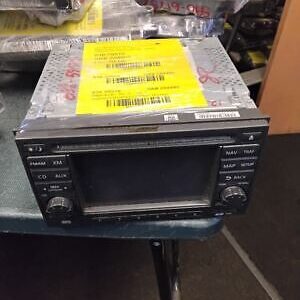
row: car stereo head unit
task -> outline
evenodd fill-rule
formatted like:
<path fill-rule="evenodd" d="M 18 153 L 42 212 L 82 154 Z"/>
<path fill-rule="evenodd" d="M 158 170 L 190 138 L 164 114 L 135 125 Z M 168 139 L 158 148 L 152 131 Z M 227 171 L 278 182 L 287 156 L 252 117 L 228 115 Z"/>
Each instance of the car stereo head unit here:
<path fill-rule="evenodd" d="M 268 118 L 260 113 L 249 96 L 249 92 L 217 38 L 209 38 L 201 41 L 188 40 L 182 42 L 190 61 L 197 78 L 201 83 L 201 88 L 207 102 L 207 106 L 147 113 L 125 114 L 77 114 L 77 91 L 82 75 L 66 77 L 66 74 L 76 74 L 76 68 L 82 68 L 82 45 L 66 46 L 58 46 L 51 54 L 33 96 L 28 114 L 16 133 L 16 142 L 36 198 L 45 219 L 49 224 L 74 224 L 84 222 L 92 222 L 134 220 L 183 219 L 219 216 L 245 212 L 249 203 L 254 177 L 263 143 L 267 135 L 268 127 Z M 66 86 L 74 90 L 65 90 Z"/>

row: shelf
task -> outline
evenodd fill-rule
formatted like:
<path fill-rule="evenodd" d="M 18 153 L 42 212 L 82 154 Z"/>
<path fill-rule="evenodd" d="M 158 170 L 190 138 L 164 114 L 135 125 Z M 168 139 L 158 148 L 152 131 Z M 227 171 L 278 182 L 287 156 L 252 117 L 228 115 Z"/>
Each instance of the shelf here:
<path fill-rule="evenodd" d="M 244 81 L 247 86 L 250 86 L 261 83 L 263 81 L 266 70 L 266 67 L 260 67 L 262 68 L 252 69 L 254 70 L 244 72 L 240 74 Z"/>

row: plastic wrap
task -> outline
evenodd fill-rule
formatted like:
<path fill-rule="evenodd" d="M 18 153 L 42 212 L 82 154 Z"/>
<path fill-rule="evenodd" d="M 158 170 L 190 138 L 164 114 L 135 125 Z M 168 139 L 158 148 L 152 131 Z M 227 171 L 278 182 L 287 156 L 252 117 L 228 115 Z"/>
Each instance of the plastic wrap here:
<path fill-rule="evenodd" d="M 164 14 L 153 15 L 151 8 L 138 6 L 134 0 L 96 0 L 80 23 L 67 23 L 58 28 L 40 24 L 36 22 L 28 20 L 25 14 L 21 12 L 4 12 L 0 13 L 0 70 L 11 71 L 40 71 L 50 51 L 55 44 L 77 43 L 91 41 L 98 41 L 104 39 L 135 39 L 157 37 L 179 37 L 200 38 L 206 36 L 214 36 L 223 31 L 223 19 L 211 21 L 193 16 L 175 16 Z"/>
<path fill-rule="evenodd" d="M 86 12 L 89 8 L 93 1 L 94 0 L 27 0 L 0 0 L 0 10 L 24 10 L 28 15 L 31 19 L 36 19 L 45 24 L 54 26 L 58 26 L 62 24 L 67 21 L 77 21 L 81 20 Z"/>
<path fill-rule="evenodd" d="M 87 11 L 90 7 L 94 0 L 71 0 L 71 5 L 67 8 L 63 9 L 59 9 L 51 11 L 35 10 L 25 10 L 30 19 L 34 20 L 35 19 L 39 20 L 42 23 L 54 26 L 59 26 L 68 21 L 73 21 L 78 22 L 83 18 Z"/>
<path fill-rule="evenodd" d="M 83 19 L 79 23 L 68 22 L 57 28 L 51 26 L 40 24 L 34 21 L 30 21 L 23 12 L 0 12 L 0 70 L 17 71 L 24 71 L 41 70 L 41 66 L 45 61 L 54 44 L 58 44 L 79 43 L 89 41 L 98 41 L 104 39 L 126 39 L 130 38 L 131 33 L 139 33 L 139 25 L 148 22 L 149 9 L 138 6 L 134 1 L 124 0 L 116 0 L 112 1 L 106 0 L 96 0 Z"/>
<path fill-rule="evenodd" d="M 205 18 L 223 18 L 225 14 L 234 13 L 240 10 L 249 0 L 174 0 L 135 0 L 141 5 L 149 5 L 153 7 L 155 11 L 164 11 L 169 12 L 175 14 L 180 14 L 184 15 L 193 14 L 200 17 Z"/>
<path fill-rule="evenodd" d="M 217 19 L 206 19 L 199 17 L 190 15 L 186 16 L 179 16 L 163 14 L 154 14 L 148 24 L 144 24 L 140 35 L 144 38 L 155 37 L 160 37 L 164 38 L 167 37 L 190 38 L 201 38 L 217 36 L 223 33 L 224 25 L 224 19 L 221 18 Z"/>
<path fill-rule="evenodd" d="M 91 74 L 101 74 L 92 64 L 86 69 L 82 70 L 83 45 L 63 45 L 55 46 L 49 57 L 31 101 L 31 106 L 21 126 L 22 130 L 69 128 L 92 127 L 109 120 L 110 124 L 116 123 L 120 124 L 125 120 L 136 120 L 142 117 L 166 116 L 171 119 L 176 117 L 176 113 L 187 112 L 196 114 L 207 112 L 224 113 L 229 116 L 238 114 L 237 109 L 252 109 L 256 107 L 254 103 L 250 98 L 248 90 L 224 49 L 217 38 L 208 38 L 201 41 L 197 40 L 180 40 L 183 46 L 194 75 L 198 83 L 198 88 L 205 98 L 206 104 L 201 107 L 190 106 L 185 102 L 184 108 L 179 106 L 171 109 L 162 109 L 158 107 L 153 110 L 152 103 L 146 102 L 140 97 L 136 97 L 129 102 L 122 98 L 121 103 L 131 109 L 111 114 L 78 114 L 78 88 L 84 72 Z M 182 97 L 183 101 L 188 101 L 189 96 L 196 91 L 194 87 L 174 96 Z M 124 78 L 124 68 L 130 68 L 131 64 L 121 66 L 121 73 Z M 156 61 L 160 61 L 161 55 L 157 52 L 157 57 L 152 64 L 157 65 Z M 144 106 L 136 112 L 133 106 L 142 104 Z M 130 84 L 137 85 L 142 81 L 130 81 Z M 160 102 L 155 94 L 152 100 Z M 179 87 L 182 82 L 178 82 Z M 146 59 L 145 63 L 149 63 Z M 100 90 L 96 93 L 104 91 Z"/>
<path fill-rule="evenodd" d="M 70 9 L 72 6 L 72 0 L 0 0 L 0 10 L 51 10 L 66 9 Z"/>

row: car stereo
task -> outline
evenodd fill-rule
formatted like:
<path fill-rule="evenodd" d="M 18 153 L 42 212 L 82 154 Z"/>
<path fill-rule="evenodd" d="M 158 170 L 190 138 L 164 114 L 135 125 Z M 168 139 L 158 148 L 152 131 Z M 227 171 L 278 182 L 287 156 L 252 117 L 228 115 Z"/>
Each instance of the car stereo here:
<path fill-rule="evenodd" d="M 268 118 L 260 113 L 249 96 L 249 92 L 217 38 L 210 38 L 200 41 L 184 41 L 184 47 L 187 48 L 195 64 L 192 68 L 203 70 L 215 70 L 198 76 L 208 104 L 207 107 L 147 114 L 137 114 L 133 117 L 112 114 L 104 115 L 76 115 L 76 101 L 61 101 L 57 96 L 70 62 L 75 63 L 74 57 L 82 57 L 82 45 L 57 46 L 51 53 L 32 99 L 32 104 L 26 117 L 16 134 L 16 142 L 34 193 L 45 220 L 50 224 L 63 225 L 90 222 L 141 220 L 158 220 L 203 218 L 241 213 L 245 212 L 250 200 L 253 181 L 262 147 L 268 131 Z M 79 85 L 78 77 L 72 84 Z"/>

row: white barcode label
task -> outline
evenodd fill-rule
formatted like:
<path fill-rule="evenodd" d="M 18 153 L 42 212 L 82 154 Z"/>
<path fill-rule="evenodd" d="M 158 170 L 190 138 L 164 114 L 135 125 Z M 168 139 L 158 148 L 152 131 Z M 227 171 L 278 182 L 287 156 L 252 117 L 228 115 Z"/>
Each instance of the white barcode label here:
<path fill-rule="evenodd" d="M 165 104 L 170 103 L 172 102 L 170 97 L 168 96 L 155 96 L 153 97 L 141 97 L 135 98 L 129 99 L 131 98 L 123 99 L 112 99 L 106 100 L 106 107 L 124 107 L 141 106 L 150 105 Z"/>
<path fill-rule="evenodd" d="M 179 119 L 178 114 L 167 114 L 165 115 L 164 116 L 164 121 L 167 122 L 178 121 Z"/>
<path fill-rule="evenodd" d="M 163 74 L 159 74 L 155 75 L 149 74 L 149 75 L 142 76 L 138 76 L 118 77 L 110 77 L 106 78 L 106 83 L 109 84 L 139 84 L 145 82 L 150 82 L 163 81 L 165 80 L 165 76 Z"/>
<path fill-rule="evenodd" d="M 136 69 L 150 67 L 157 67 L 161 66 L 161 62 L 159 61 L 147 61 L 143 62 L 130 62 L 112 63 L 106 64 L 106 68 L 109 69 Z"/>
<path fill-rule="evenodd" d="M 240 118 L 240 113 L 237 111 L 229 111 L 225 112 L 198 112 L 194 114 L 196 120 L 214 119 L 218 119 L 235 118 Z"/>

